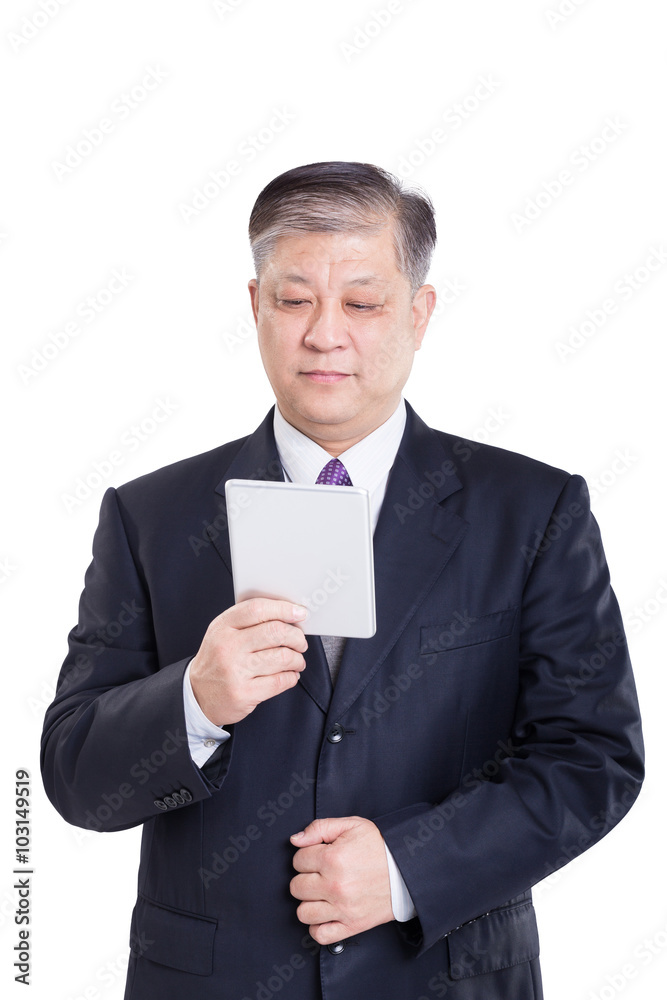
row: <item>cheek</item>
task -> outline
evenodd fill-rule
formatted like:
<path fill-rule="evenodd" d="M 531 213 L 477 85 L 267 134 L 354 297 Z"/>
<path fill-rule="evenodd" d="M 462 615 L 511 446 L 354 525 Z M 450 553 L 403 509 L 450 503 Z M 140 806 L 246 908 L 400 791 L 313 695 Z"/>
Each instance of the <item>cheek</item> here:
<path fill-rule="evenodd" d="M 279 319 L 270 317 L 259 320 L 258 329 L 258 335 L 260 346 L 274 356 L 287 356 L 295 351 L 301 339 L 300 331 L 295 328 L 295 324 L 281 323 Z"/>
<path fill-rule="evenodd" d="M 405 377 L 410 370 L 414 356 L 414 336 L 404 331 L 393 331 L 383 336 L 368 340 L 358 346 L 363 360 L 364 376 L 370 386 L 393 384 L 400 379 Z"/>
<path fill-rule="evenodd" d="M 259 322 L 258 327 L 258 343 L 263 356 L 270 359 L 279 356 L 284 345 L 284 338 L 280 336 L 280 331 L 276 329 L 275 325 L 264 320 Z"/>
<path fill-rule="evenodd" d="M 295 358 L 297 354 L 297 345 L 294 336 L 273 326 L 264 328 L 260 323 L 258 330 L 258 344 L 264 368 L 274 384 L 280 383 L 284 385 L 294 377 L 292 373 L 295 366 Z"/>

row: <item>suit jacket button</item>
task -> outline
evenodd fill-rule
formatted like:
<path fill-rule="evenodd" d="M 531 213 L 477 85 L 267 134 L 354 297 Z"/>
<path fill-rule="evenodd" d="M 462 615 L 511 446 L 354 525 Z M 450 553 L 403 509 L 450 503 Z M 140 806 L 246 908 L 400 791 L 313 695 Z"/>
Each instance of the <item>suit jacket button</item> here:
<path fill-rule="evenodd" d="M 191 802 L 193 798 L 192 794 L 186 788 L 181 788 L 179 793 L 183 798 L 186 803 Z"/>
<path fill-rule="evenodd" d="M 155 800 L 154 801 L 154 805 L 158 808 L 162 810 L 167 811 L 168 810 L 168 806 L 163 800 L 159 799 Z"/>
<path fill-rule="evenodd" d="M 184 797 L 178 792 L 172 792 L 171 798 L 175 801 L 178 806 L 182 805 L 185 801 Z"/>
<path fill-rule="evenodd" d="M 345 942 L 337 942 L 327 946 L 329 952 L 333 955 L 338 955 L 342 953 L 345 949 Z"/>
<path fill-rule="evenodd" d="M 174 808 L 177 804 L 173 797 L 169 795 L 164 797 L 164 803 L 170 808 Z"/>
<path fill-rule="evenodd" d="M 338 743 L 343 739 L 344 735 L 344 728 L 339 724 L 335 724 L 331 729 L 327 735 L 328 741 L 333 744 Z"/>

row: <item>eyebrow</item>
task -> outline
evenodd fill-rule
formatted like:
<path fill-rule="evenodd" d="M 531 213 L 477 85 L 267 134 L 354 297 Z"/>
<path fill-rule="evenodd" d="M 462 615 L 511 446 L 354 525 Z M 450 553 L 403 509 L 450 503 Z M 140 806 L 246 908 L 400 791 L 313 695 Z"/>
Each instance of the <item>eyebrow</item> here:
<path fill-rule="evenodd" d="M 346 286 L 357 286 L 380 285 L 386 285 L 385 281 L 377 276 L 372 274 L 358 277 L 346 282 Z M 310 284 L 309 279 L 302 275 L 289 273 L 278 275 L 280 280 L 284 280 L 306 285 Z"/>

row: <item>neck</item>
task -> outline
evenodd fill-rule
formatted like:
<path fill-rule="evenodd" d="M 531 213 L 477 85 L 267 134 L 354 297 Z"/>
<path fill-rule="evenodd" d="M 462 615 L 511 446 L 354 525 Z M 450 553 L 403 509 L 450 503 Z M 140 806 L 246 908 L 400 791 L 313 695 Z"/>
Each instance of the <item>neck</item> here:
<path fill-rule="evenodd" d="M 363 428 L 350 428 L 348 435 L 340 432 L 347 428 L 337 424 L 327 425 L 304 420 L 297 414 L 285 413 L 282 408 L 278 407 L 285 420 L 298 430 L 317 444 L 333 458 L 337 458 L 343 453 L 369 435 L 389 419 L 396 410 L 398 403 L 390 405 L 385 412 L 378 415 L 376 420 L 369 423 Z"/>

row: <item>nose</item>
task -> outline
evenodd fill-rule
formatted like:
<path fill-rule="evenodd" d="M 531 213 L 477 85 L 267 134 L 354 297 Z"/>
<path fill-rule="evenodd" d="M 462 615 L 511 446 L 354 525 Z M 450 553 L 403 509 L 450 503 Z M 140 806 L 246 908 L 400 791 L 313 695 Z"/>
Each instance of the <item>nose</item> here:
<path fill-rule="evenodd" d="M 323 299 L 319 303 L 310 323 L 304 339 L 305 345 L 321 352 L 326 352 L 346 347 L 349 342 L 346 318 L 340 304 L 333 299 Z"/>

